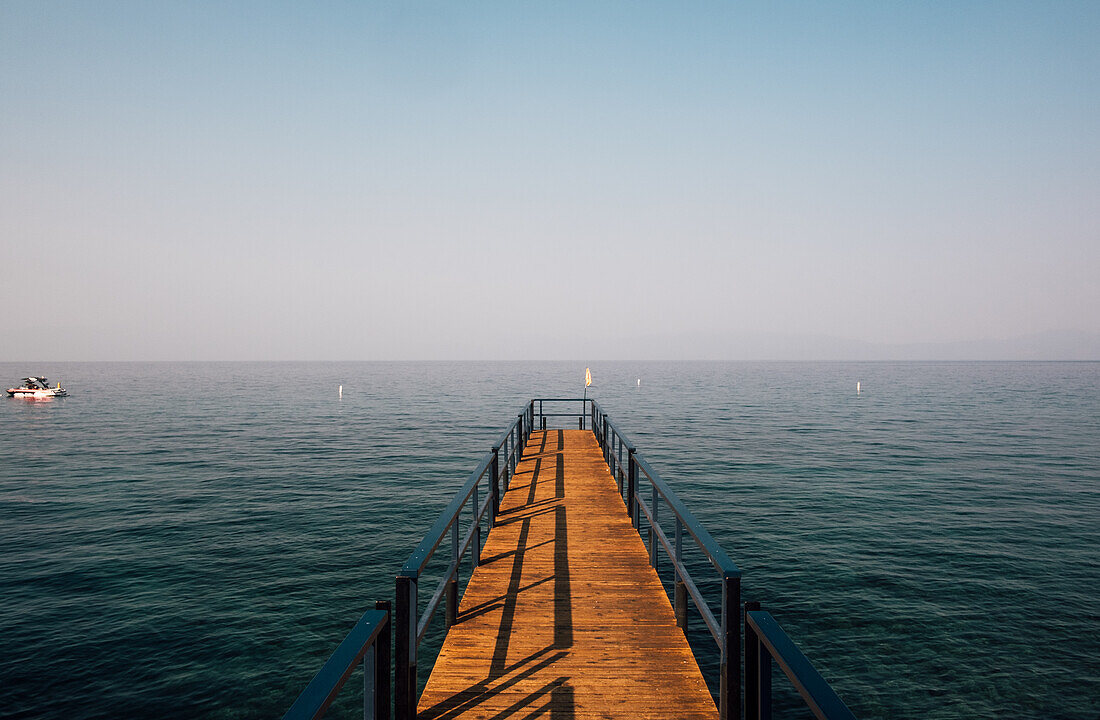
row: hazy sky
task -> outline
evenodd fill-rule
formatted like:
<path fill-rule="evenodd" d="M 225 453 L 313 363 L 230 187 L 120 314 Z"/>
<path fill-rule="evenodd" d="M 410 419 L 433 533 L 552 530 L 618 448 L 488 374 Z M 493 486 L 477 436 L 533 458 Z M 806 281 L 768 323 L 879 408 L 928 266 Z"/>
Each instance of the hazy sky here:
<path fill-rule="evenodd" d="M 0 2 L 0 360 L 211 359 L 629 358 L 628 348 L 672 342 L 678 355 L 692 356 L 691 338 L 814 335 L 878 343 L 952 342 L 1061 331 L 1100 332 L 1100 2 L 563 3 L 557 2 L 34 2 Z"/>

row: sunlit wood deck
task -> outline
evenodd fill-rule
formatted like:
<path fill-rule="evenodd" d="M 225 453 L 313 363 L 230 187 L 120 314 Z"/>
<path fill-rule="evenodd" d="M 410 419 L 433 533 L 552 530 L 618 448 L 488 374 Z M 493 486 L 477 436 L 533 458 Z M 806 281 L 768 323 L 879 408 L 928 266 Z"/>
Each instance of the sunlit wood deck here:
<path fill-rule="evenodd" d="M 449 631 L 419 702 L 420 718 L 718 718 L 718 713 L 703 679 L 638 533 L 633 529 L 593 433 L 588 430 L 550 430 L 533 432 L 482 552 L 481 564 L 472 576 L 459 607 L 458 622 Z"/>

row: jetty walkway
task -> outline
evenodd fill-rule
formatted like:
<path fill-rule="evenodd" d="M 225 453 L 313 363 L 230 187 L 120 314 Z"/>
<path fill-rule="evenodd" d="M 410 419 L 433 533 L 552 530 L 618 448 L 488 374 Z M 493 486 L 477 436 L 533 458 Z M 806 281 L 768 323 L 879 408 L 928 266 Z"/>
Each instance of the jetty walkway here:
<path fill-rule="evenodd" d="M 770 718 L 772 665 L 784 672 L 814 715 L 822 720 L 855 720 L 852 714 L 769 613 L 756 602 L 741 602 L 741 571 L 594 399 L 529 400 L 491 447 L 396 575 L 394 602 L 382 601 L 367 610 L 284 716 L 284 720 L 322 717 L 356 667 L 363 666 L 363 712 L 365 720 L 551 719 L 699 719 Z M 424 637 L 439 630 L 438 610 L 442 608 L 443 643 L 421 693 L 418 655 Z M 715 644 L 690 647 L 684 633 L 692 607 Z M 708 689 L 694 653 L 718 655 L 718 681 Z M 656 569 L 671 568 L 671 599 Z M 706 597 L 691 573 L 708 575 Z M 466 565 L 472 568 L 463 594 L 458 589 Z M 564 417 L 573 429 L 546 427 Z M 684 553 L 695 554 L 691 572 Z"/>
<path fill-rule="evenodd" d="M 500 505 L 498 515 L 458 609 L 457 623 L 451 626 L 419 702 L 418 718 L 499 718 L 546 713 L 549 718 L 691 718 L 717 720 L 718 712 L 643 543 L 633 526 L 592 431 L 560 430 L 533 431 Z"/>

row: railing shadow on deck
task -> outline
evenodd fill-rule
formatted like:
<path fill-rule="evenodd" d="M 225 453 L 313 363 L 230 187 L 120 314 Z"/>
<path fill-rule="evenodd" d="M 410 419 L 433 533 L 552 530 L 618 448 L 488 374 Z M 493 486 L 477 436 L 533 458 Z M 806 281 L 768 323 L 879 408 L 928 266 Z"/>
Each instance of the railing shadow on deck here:
<path fill-rule="evenodd" d="M 500 608 L 501 618 L 496 634 L 496 643 L 486 677 L 451 694 L 444 700 L 424 709 L 415 716 L 426 720 L 450 720 L 490 700 L 566 657 L 573 644 L 570 581 L 567 550 L 568 542 L 565 506 L 549 504 L 564 501 L 564 468 L 560 462 L 555 463 L 552 474 L 537 461 L 526 486 L 519 484 L 518 475 L 508 486 L 514 492 L 529 488 L 526 501 L 520 506 L 498 512 L 496 526 L 519 523 L 517 547 L 514 551 L 492 557 L 496 561 L 512 556 L 512 564 L 505 594 L 468 609 L 458 615 L 457 623 Z M 553 582 L 554 635 L 551 643 L 512 663 L 506 661 L 516 610 L 521 594 L 548 582 Z M 552 720 L 570 720 L 573 716 L 573 689 L 567 685 L 568 677 L 559 676 L 495 713 L 494 718 L 505 719 L 521 713 L 523 717 L 547 716 Z M 554 573 L 549 577 L 521 586 L 525 558 L 528 553 L 547 544 L 554 544 Z M 554 538 L 530 546 L 526 540 L 534 520 L 547 515 L 554 515 Z M 555 484 L 554 498 L 540 501 L 535 500 L 537 485 L 551 481 Z M 541 455 L 546 449 L 545 445 L 529 454 Z M 562 450 L 562 442 L 559 436 L 555 453 Z"/>
<path fill-rule="evenodd" d="M 394 700 L 395 717 L 399 720 L 415 719 L 417 710 L 417 660 L 419 647 L 440 604 L 446 599 L 445 630 L 458 620 L 459 595 L 458 591 L 459 571 L 463 559 L 469 554 L 472 567 L 476 568 L 480 562 L 482 523 L 487 520 L 489 530 L 500 522 L 524 519 L 500 517 L 500 499 L 514 477 L 527 441 L 534 426 L 534 401 L 528 401 L 483 457 L 455 497 L 444 510 L 402 568 L 396 577 Z M 435 591 L 421 612 L 419 604 L 419 586 L 423 571 L 449 532 L 451 537 L 450 562 Z M 460 543 L 460 523 L 467 506 L 469 510 L 468 529 Z M 484 501 L 478 502 L 482 491 L 486 494 Z"/>
<path fill-rule="evenodd" d="M 677 624 L 686 630 L 689 597 L 720 650 L 719 713 L 722 720 L 742 717 L 741 677 L 743 664 L 746 671 L 745 711 L 750 718 L 770 718 L 770 664 L 773 658 L 786 673 L 816 716 L 824 720 L 848 720 L 852 714 L 767 612 L 762 614 L 757 603 L 748 603 L 742 616 L 740 570 L 595 400 L 586 398 L 538 398 L 528 401 L 482 459 L 396 576 L 396 606 L 392 621 L 394 636 L 393 707 L 396 720 L 417 718 L 417 651 L 440 604 L 446 599 L 445 630 L 458 621 L 459 566 L 468 554 L 472 566 L 514 554 L 513 575 L 506 595 L 465 611 L 462 619 L 503 608 L 525 589 L 518 586 L 524 553 L 546 543 L 488 558 L 480 556 L 482 524 L 528 523 L 535 517 L 554 512 L 557 532 L 565 538 L 564 507 L 545 501 L 534 501 L 533 485 L 544 471 L 539 457 L 532 475 L 532 491 L 528 503 L 507 513 L 500 512 L 500 499 L 514 477 L 525 446 L 534 428 L 547 429 L 547 418 L 577 418 L 578 428 L 591 427 L 636 530 L 642 532 L 642 517 L 646 518 L 651 566 L 658 568 L 658 547 L 663 548 L 674 569 L 674 607 Z M 292 707 L 285 718 L 316 718 L 322 716 L 360 659 L 366 658 L 364 718 L 389 718 L 389 612 L 376 618 L 368 611 Z M 494 664 L 487 678 L 425 713 L 433 718 L 449 718 L 561 659 L 572 642 L 570 621 L 562 617 L 562 635 L 556 631 L 553 643 L 506 667 Z M 499 714 L 503 718 L 523 710 L 530 717 L 547 714 L 553 719 L 571 717 L 572 691 L 564 678 L 557 678 Z M 683 562 L 683 536 L 686 531 L 714 568 L 722 587 L 721 607 L 717 618 Z M 449 532 L 451 561 L 431 598 L 420 610 L 418 586 L 424 570 Z M 559 547 L 555 547 L 555 613 L 571 611 L 565 543 L 560 544 L 563 566 L 558 566 Z M 660 525 L 661 503 L 675 516 L 675 530 L 671 540 Z M 643 501 L 639 484 L 649 482 L 650 503 Z M 467 530 L 460 539 L 463 512 L 468 510 Z M 512 673 L 517 673 L 491 689 L 489 683 Z M 742 620 L 745 624 L 745 656 L 741 654 Z M 561 482 L 561 465 L 555 466 L 555 482 Z M 567 411 L 546 411 L 564 405 Z"/>

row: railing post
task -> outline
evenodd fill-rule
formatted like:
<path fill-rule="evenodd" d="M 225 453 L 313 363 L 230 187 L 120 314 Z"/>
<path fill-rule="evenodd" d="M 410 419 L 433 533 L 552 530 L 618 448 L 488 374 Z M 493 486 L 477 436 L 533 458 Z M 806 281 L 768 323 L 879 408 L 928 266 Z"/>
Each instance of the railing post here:
<path fill-rule="evenodd" d="M 628 515 L 631 519 L 634 529 L 638 530 L 638 519 L 635 507 L 636 481 L 637 479 L 637 469 L 634 446 L 628 449 L 628 466 L 627 495 L 626 502 Z"/>
<path fill-rule="evenodd" d="M 472 494 L 474 527 L 473 532 L 473 547 L 471 555 L 472 568 L 476 569 L 480 562 L 481 540 L 481 520 L 479 516 L 480 509 L 479 494 L 479 483 L 475 483 Z"/>
<path fill-rule="evenodd" d="M 687 590 L 680 571 L 683 566 L 682 553 L 682 522 L 677 516 L 675 527 L 675 566 L 676 570 L 674 587 L 675 597 L 675 606 L 674 610 L 677 624 L 686 634 L 688 627 L 688 597 Z"/>
<path fill-rule="evenodd" d="M 490 490 L 491 496 L 489 525 L 490 529 L 494 528 L 499 510 L 500 498 L 499 467 L 499 446 L 493 446 L 492 449 L 491 474 L 492 474 Z"/>
<path fill-rule="evenodd" d="M 377 656 L 378 649 L 376 644 L 371 644 L 364 653 L 362 661 L 363 671 L 363 720 L 376 720 L 377 690 L 375 685 L 376 681 L 376 671 L 379 664 Z"/>
<path fill-rule="evenodd" d="M 516 463 L 517 467 L 522 458 L 522 453 L 525 446 L 525 429 L 526 427 L 525 416 L 521 414 L 518 421 L 518 431 L 519 441 L 517 445 L 516 456 Z"/>
<path fill-rule="evenodd" d="M 741 612 L 740 607 L 741 579 L 739 574 L 735 575 L 723 573 L 721 633 L 722 640 L 721 648 L 719 716 L 720 720 L 734 720 L 741 717 Z"/>
<path fill-rule="evenodd" d="M 745 716 L 747 720 L 758 720 L 760 713 L 760 642 L 757 634 L 748 621 L 748 612 L 760 610 L 760 602 L 751 601 L 744 604 L 744 661 L 745 683 Z"/>
<path fill-rule="evenodd" d="M 627 508 L 628 516 L 633 517 L 632 507 L 633 505 L 633 498 L 635 487 L 636 473 L 634 453 L 634 448 L 628 448 L 627 465 L 627 475 L 624 499 Z"/>
<path fill-rule="evenodd" d="M 617 468 L 621 470 L 622 464 L 623 442 L 622 438 L 620 436 L 618 444 Z M 621 493 L 621 485 L 620 487 L 620 495 Z"/>
<path fill-rule="evenodd" d="M 758 680 L 759 720 L 772 720 L 772 657 L 763 643 L 758 643 Z"/>
<path fill-rule="evenodd" d="M 658 542 L 656 532 L 656 527 L 658 523 L 659 498 L 656 483 L 652 484 L 651 505 L 651 509 L 652 521 L 650 525 L 649 532 L 650 564 L 656 571 L 658 568 Z"/>
<path fill-rule="evenodd" d="M 417 631 L 417 583 L 416 578 L 405 576 L 397 576 L 396 583 L 395 626 L 396 641 L 395 656 L 395 720 L 415 720 L 417 699 L 416 637 Z"/>
<path fill-rule="evenodd" d="M 511 438 L 510 433 L 504 438 L 501 450 L 502 450 L 504 461 L 502 471 L 502 486 L 506 492 L 508 475 L 510 469 L 510 461 L 509 459 Z"/>
<path fill-rule="evenodd" d="M 457 620 L 458 594 L 459 550 L 459 529 L 458 514 L 456 513 L 451 526 L 452 544 L 451 561 L 452 559 L 453 574 L 449 577 L 446 590 L 445 630 L 447 630 L 455 624 Z"/>
<path fill-rule="evenodd" d="M 620 443 L 624 441 L 619 440 L 618 435 L 612 435 L 612 452 L 610 452 L 610 460 L 607 465 L 612 471 L 612 477 L 616 477 L 615 469 L 617 466 L 615 463 L 615 443 Z"/>
<path fill-rule="evenodd" d="M 615 476 L 619 495 L 623 498 L 624 490 L 624 476 L 622 470 L 622 444 L 620 439 L 619 456 L 616 465 L 616 471 Z"/>
<path fill-rule="evenodd" d="M 386 611 L 387 617 L 375 643 L 373 677 L 364 666 L 364 718 L 371 720 L 391 720 L 391 676 L 390 672 L 391 654 L 392 601 L 376 601 L 375 609 Z M 367 683 L 371 684 L 372 698 L 369 709 L 370 714 L 368 717 Z"/>
<path fill-rule="evenodd" d="M 514 475 L 515 469 L 515 456 L 516 442 L 515 435 L 516 427 L 514 424 L 509 433 L 509 444 L 510 444 L 507 457 L 508 457 L 508 476 L 509 478 Z"/>
<path fill-rule="evenodd" d="M 514 476 L 518 463 L 520 424 L 517 422 L 513 427 L 512 431 L 511 466 L 511 475 Z"/>

